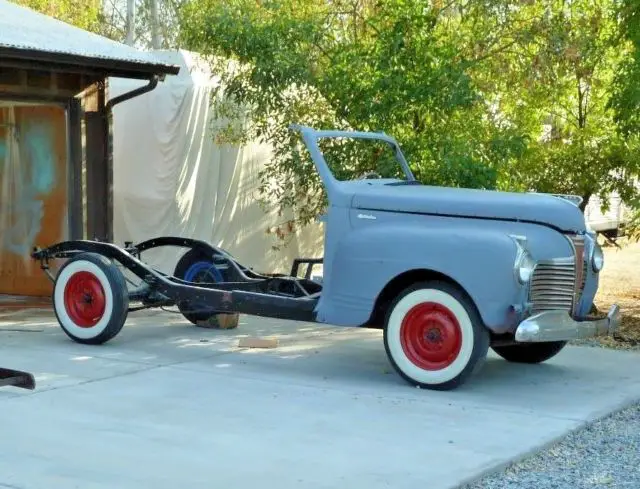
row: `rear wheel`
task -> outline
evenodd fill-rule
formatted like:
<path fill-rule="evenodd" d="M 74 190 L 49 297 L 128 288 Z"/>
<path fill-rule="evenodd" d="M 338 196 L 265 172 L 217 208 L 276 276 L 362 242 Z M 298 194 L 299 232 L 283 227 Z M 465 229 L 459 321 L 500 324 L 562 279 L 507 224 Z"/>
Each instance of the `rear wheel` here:
<path fill-rule="evenodd" d="M 548 360 L 558 354 L 566 345 L 567 341 L 558 341 L 554 342 L 550 342 L 532 343 L 503 346 L 495 346 L 491 348 L 504 359 L 510 362 L 532 364 L 541 363 Z"/>
<path fill-rule="evenodd" d="M 479 370 L 486 358 L 489 345 L 489 334 L 482 322 L 472 302 L 463 291 L 451 284 L 440 281 L 430 281 L 415 284 L 401 292 L 391 305 L 387 313 L 384 330 L 384 343 L 387 354 L 396 371 L 408 382 L 417 386 L 438 390 L 449 390 L 460 386 Z"/>
<path fill-rule="evenodd" d="M 183 280 L 194 283 L 211 283 L 222 282 L 224 278 L 221 272 L 216 268 L 210 255 L 198 249 L 190 249 L 179 260 L 174 271 L 174 276 Z M 198 326 L 215 328 L 232 329 L 238 326 L 239 318 L 238 314 L 217 313 L 215 310 L 208 308 L 206 303 L 186 300 L 178 302 L 177 306 L 184 317 L 192 323 Z"/>
<path fill-rule="evenodd" d="M 66 334 L 76 342 L 86 344 L 101 344 L 107 342 L 118 334 L 124 325 L 128 314 L 129 300 L 128 290 L 123 274 L 112 261 L 96 253 L 81 253 L 68 260 L 61 268 L 56 278 L 53 293 L 53 308 L 59 323 Z"/>

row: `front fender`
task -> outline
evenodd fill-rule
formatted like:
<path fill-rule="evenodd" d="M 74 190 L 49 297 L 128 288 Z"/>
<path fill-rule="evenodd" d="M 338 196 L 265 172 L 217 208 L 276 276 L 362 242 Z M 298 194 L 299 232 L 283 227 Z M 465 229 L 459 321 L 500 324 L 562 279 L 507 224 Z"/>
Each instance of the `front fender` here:
<path fill-rule="evenodd" d="M 457 220 L 445 226 L 404 222 L 384 223 L 373 221 L 358 222 L 335 246 L 330 270 L 324 270 L 331 275 L 317 308 L 317 317 L 319 321 L 340 325 L 364 324 L 370 317 L 377 298 L 383 289 L 395 277 L 410 270 L 429 270 L 445 275 L 460 285 L 474 302 L 485 324 L 494 330 L 504 326 L 509 306 L 520 299 L 525 290 L 516 281 L 513 270 L 517 250 L 514 240 L 503 230 L 496 230 L 478 223 L 460 226 Z"/>

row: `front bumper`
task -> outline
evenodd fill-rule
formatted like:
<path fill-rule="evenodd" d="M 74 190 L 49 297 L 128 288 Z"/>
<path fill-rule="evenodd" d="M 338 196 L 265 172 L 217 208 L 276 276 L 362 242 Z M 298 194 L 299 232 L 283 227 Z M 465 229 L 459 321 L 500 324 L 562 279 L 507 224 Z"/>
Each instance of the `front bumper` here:
<path fill-rule="evenodd" d="M 532 316 L 526 319 L 518 325 L 515 334 L 515 341 L 528 343 L 535 342 L 566 341 L 604 336 L 612 334 L 618 329 L 621 319 L 621 313 L 618 305 L 613 305 L 604 318 L 593 320 L 577 321 L 571 318 L 567 311 L 545 311 Z"/>

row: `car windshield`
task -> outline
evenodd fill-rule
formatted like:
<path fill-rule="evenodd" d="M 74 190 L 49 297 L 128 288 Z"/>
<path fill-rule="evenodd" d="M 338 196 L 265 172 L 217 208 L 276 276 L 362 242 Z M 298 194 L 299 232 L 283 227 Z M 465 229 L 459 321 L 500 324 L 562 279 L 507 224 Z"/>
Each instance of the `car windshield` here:
<path fill-rule="evenodd" d="M 368 138 L 346 137 L 320 137 L 318 141 L 318 146 L 334 178 L 340 181 L 363 179 L 390 179 L 407 181 L 407 176 L 404 172 L 401 164 L 397 157 L 393 146 L 384 140 Z"/>

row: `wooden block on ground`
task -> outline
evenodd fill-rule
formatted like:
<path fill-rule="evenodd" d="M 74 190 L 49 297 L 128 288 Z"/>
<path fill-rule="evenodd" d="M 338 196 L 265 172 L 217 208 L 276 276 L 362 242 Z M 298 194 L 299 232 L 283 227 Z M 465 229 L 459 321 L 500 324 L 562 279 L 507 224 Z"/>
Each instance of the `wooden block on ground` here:
<path fill-rule="evenodd" d="M 279 343 L 277 338 L 240 338 L 238 345 L 241 348 L 276 348 Z"/>
<path fill-rule="evenodd" d="M 198 321 L 197 326 L 199 327 L 213 329 L 234 329 L 238 327 L 239 321 L 239 314 L 235 313 L 233 314 L 217 314 L 204 321 Z"/>

